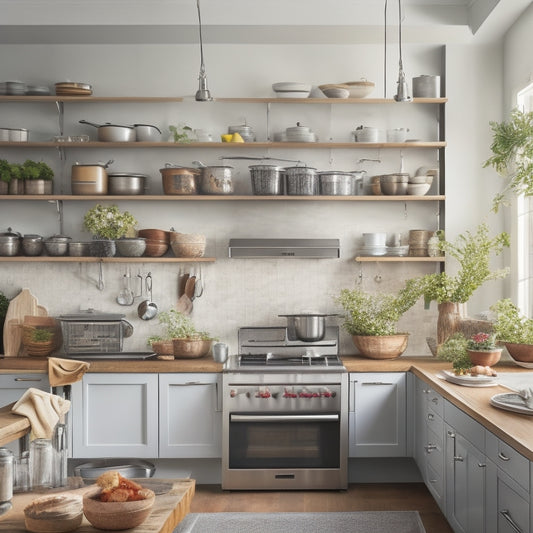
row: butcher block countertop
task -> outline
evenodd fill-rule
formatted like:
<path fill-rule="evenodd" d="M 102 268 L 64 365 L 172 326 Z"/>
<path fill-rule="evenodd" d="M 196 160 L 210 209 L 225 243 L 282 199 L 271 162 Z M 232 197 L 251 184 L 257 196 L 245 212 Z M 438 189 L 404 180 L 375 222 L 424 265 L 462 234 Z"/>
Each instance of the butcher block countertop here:
<path fill-rule="evenodd" d="M 502 440 L 533 461 L 533 416 L 512 413 L 491 406 L 489 400 L 495 394 L 510 391 L 502 386 L 476 388 L 456 385 L 441 379 L 436 375 L 442 370 L 451 368 L 451 364 L 431 357 L 403 357 L 393 360 L 378 360 L 368 359 L 358 356 L 349 355 L 341 357 L 348 372 L 411 372 L 426 382 L 441 395 L 484 426 Z M 91 362 L 89 372 L 113 373 L 146 372 L 168 373 L 207 372 L 222 372 L 222 365 L 214 362 L 210 356 L 198 359 L 165 361 L 129 361 L 123 360 Z M 47 372 L 47 359 L 25 357 L 0 359 L 0 373 Z M 496 372 L 529 372 L 519 367 L 508 360 L 495 366 Z M 4 431 L 0 426 L 0 437 Z"/>
<path fill-rule="evenodd" d="M 151 482 L 161 486 L 167 485 L 168 490 L 164 493 L 159 494 L 160 491 L 155 490 L 156 496 L 152 512 L 142 525 L 127 530 L 132 533 L 172 533 L 178 523 L 189 513 L 191 504 L 195 491 L 195 481 L 191 479 L 180 479 L 166 480 L 151 478 L 144 483 L 149 489 Z M 89 485 L 81 488 L 68 490 L 53 489 L 53 492 L 45 493 L 36 493 L 32 492 L 15 494 L 12 500 L 13 508 L 0 518 L 0 532 L 17 533 L 26 533 L 23 509 L 35 499 L 46 495 L 63 493 L 74 494 L 82 494 L 95 486 Z M 76 533 L 98 533 L 103 531 L 95 528 L 83 516 L 83 521 L 80 527 L 76 529 Z M 144 480 L 138 480 L 142 486 Z"/>

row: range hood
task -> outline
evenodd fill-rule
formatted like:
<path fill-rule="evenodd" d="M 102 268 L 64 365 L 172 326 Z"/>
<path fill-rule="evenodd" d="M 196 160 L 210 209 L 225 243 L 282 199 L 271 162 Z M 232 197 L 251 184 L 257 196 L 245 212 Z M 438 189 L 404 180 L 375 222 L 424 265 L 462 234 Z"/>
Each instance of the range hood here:
<path fill-rule="evenodd" d="M 269 239 L 253 238 L 251 239 L 230 239 L 229 244 L 229 257 L 234 258 L 264 258 L 268 257 L 291 258 L 340 258 L 340 244 L 339 239 Z"/>

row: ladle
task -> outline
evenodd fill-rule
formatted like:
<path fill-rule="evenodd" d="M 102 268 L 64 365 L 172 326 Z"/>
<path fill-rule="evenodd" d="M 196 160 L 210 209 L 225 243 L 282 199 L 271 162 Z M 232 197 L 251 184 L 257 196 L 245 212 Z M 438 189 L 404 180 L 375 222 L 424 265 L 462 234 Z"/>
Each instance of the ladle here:
<path fill-rule="evenodd" d="M 138 316 L 143 320 L 151 320 L 157 315 L 158 309 L 157 305 L 152 301 L 152 277 L 150 271 L 146 276 L 145 281 L 146 287 L 146 291 L 149 292 L 150 298 L 149 300 L 145 300 L 140 303 L 138 307 Z"/>

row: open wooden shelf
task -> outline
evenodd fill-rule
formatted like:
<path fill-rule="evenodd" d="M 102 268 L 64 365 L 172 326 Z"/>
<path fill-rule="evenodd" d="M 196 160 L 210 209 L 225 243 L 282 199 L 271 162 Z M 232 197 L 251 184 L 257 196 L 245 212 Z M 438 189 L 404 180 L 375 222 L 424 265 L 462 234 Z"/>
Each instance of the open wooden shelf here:
<path fill-rule="evenodd" d="M 193 258 L 163 257 L 90 257 L 58 256 L 46 256 L 20 256 L 0 257 L 0 263 L 5 262 L 18 262 L 35 263 L 46 262 L 69 263 L 100 263 L 168 263 L 215 262 L 216 258 L 208 257 Z"/>
<path fill-rule="evenodd" d="M 422 257 L 400 256 L 356 256 L 355 261 L 358 262 L 422 262 L 441 263 L 445 262 L 445 257 Z"/>

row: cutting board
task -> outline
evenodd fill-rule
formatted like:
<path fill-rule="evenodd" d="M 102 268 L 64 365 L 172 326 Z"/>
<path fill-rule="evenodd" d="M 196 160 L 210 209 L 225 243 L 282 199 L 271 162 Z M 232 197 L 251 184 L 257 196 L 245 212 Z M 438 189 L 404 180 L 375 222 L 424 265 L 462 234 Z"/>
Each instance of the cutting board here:
<path fill-rule="evenodd" d="M 48 316 L 47 309 L 37 303 L 37 299 L 29 289 L 22 289 L 18 295 L 10 301 L 5 319 L 3 332 L 4 348 L 4 355 L 7 357 L 16 357 L 22 354 L 22 324 L 26 315 L 41 316 Z"/>

